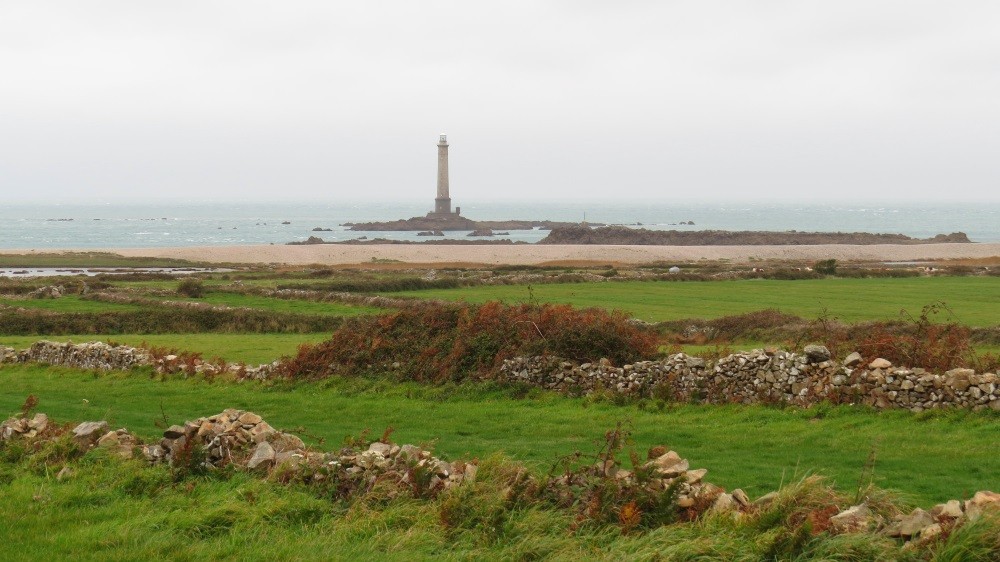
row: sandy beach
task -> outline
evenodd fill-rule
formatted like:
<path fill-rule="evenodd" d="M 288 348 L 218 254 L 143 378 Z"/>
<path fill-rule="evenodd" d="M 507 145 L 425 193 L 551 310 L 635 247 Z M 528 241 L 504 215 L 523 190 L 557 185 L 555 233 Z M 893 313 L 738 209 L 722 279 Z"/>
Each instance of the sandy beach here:
<path fill-rule="evenodd" d="M 79 251 L 102 251 L 132 257 L 157 257 L 216 263 L 271 264 L 303 265 L 307 264 L 344 265 L 391 261 L 418 264 L 501 264 L 534 265 L 552 263 L 595 263 L 636 264 L 656 262 L 686 262 L 702 260 L 726 260 L 740 263 L 772 260 L 809 261 L 834 258 L 843 261 L 929 261 L 967 259 L 1000 261 L 1000 243 L 983 244 L 864 245 L 768 246 L 620 246 L 598 245 L 266 245 L 116 249 L 0 250 L 4 254 L 34 254 Z"/>

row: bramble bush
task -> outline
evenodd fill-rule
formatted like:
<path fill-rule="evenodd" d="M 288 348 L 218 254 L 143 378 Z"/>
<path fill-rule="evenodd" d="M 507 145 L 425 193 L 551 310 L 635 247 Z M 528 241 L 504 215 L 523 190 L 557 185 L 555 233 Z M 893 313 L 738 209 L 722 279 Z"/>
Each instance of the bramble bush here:
<path fill-rule="evenodd" d="M 205 292 L 204 286 L 201 279 L 191 277 L 187 277 L 180 281 L 178 285 L 177 291 L 180 295 L 192 298 L 200 298 L 204 296 Z"/>
<path fill-rule="evenodd" d="M 457 381 L 471 376 L 486 377 L 497 370 L 503 360 L 514 356 L 548 354 L 578 361 L 595 361 L 604 357 L 617 364 L 654 357 L 657 349 L 655 334 L 630 322 L 626 314 L 598 309 L 577 310 L 568 305 L 534 304 L 506 305 L 496 301 L 479 305 L 462 305 L 429 304 L 407 307 L 388 315 L 349 319 L 324 343 L 302 346 L 296 356 L 283 365 L 284 376 L 299 378 L 320 378 L 339 373 L 384 372 L 394 368 L 406 379 L 431 382 Z"/>

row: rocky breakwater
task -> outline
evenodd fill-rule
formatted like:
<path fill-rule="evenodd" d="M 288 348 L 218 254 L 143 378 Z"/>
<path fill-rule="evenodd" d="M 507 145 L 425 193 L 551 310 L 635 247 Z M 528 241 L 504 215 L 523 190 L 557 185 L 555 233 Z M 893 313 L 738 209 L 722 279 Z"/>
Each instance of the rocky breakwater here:
<path fill-rule="evenodd" d="M 522 357 L 505 360 L 500 369 L 500 378 L 509 382 L 525 383 L 549 389 L 577 394 L 598 390 L 683 401 L 710 403 L 786 403 L 805 407 L 821 402 L 861 404 L 878 408 L 905 408 L 915 411 L 946 407 L 1000 410 L 1000 378 L 994 373 L 977 373 L 971 369 L 952 369 L 942 374 L 932 373 L 920 368 L 895 367 L 887 360 L 878 358 L 863 366 L 861 354 L 853 353 L 842 361 L 835 361 L 824 346 L 808 346 L 800 353 L 760 349 L 724 357 L 713 363 L 700 358 L 677 353 L 659 361 L 643 361 L 616 367 L 605 361 L 581 364 L 552 357 Z"/>

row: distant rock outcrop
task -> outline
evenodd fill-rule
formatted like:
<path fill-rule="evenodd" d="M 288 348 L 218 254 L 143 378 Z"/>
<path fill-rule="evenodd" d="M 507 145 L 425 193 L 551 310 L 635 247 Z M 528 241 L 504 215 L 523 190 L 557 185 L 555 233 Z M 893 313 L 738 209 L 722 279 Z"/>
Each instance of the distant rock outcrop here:
<path fill-rule="evenodd" d="M 551 221 L 517 220 L 483 221 L 475 221 L 461 216 L 454 215 L 446 217 L 414 217 L 409 219 L 385 222 L 346 223 L 341 226 L 348 226 L 350 231 L 434 231 L 519 230 L 532 230 L 536 228 L 543 230 L 572 226 L 578 223 Z"/>
<path fill-rule="evenodd" d="M 914 238 L 901 234 L 873 233 L 856 232 L 852 233 L 831 232 L 765 231 L 727 231 L 717 230 L 695 231 L 664 231 L 616 226 L 593 228 L 581 225 L 555 228 L 538 244 L 578 244 L 633 245 L 696 246 L 727 245 L 817 245 L 828 244 L 851 245 L 960 243 L 972 243 L 964 232 L 941 234 L 929 239 Z"/>

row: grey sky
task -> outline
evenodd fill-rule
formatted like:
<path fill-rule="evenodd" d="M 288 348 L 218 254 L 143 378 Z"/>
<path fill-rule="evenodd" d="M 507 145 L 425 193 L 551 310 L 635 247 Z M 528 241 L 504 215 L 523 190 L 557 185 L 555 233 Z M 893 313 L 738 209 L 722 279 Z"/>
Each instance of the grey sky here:
<path fill-rule="evenodd" d="M 950 198 L 1000 200 L 1000 3 L 992 1 L 930 2 L 916 1 L 551 1 L 233 2 L 175 1 L 171 2 L 6 0 L 0 4 L 0 186 L 5 199 L 190 197 L 278 199 L 433 198 L 437 134 L 447 132 L 452 145 L 452 195 L 455 201 L 501 197 L 578 198 Z"/>

